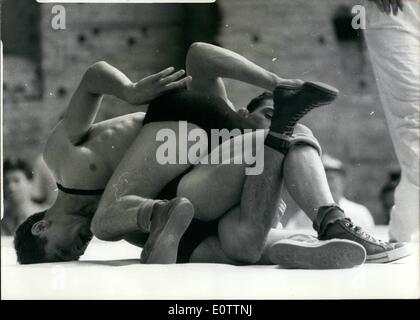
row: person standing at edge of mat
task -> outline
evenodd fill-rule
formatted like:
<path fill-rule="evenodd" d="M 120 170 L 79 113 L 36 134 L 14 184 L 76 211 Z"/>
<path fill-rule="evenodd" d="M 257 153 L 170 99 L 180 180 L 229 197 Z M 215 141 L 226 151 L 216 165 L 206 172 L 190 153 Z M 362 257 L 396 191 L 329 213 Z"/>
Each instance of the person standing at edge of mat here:
<path fill-rule="evenodd" d="M 401 179 L 395 191 L 395 204 L 391 212 L 389 234 L 391 241 L 419 241 L 419 154 L 420 132 L 419 120 L 420 106 L 420 83 L 419 79 L 420 61 L 420 2 L 416 0 L 392 0 L 386 1 L 368 0 L 366 39 L 383 107 L 396 154 L 401 168 Z"/>

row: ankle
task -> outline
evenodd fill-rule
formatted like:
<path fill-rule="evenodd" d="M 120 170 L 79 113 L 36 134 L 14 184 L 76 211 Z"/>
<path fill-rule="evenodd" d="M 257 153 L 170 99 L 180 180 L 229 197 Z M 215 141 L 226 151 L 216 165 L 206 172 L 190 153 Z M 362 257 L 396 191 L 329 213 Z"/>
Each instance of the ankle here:
<path fill-rule="evenodd" d="M 320 236 L 322 236 L 326 230 L 328 226 L 338 220 L 343 219 L 346 217 L 344 211 L 336 204 L 329 204 L 331 205 L 321 206 L 318 210 L 318 212 L 316 217 L 313 222 L 313 228 L 317 231 Z"/>
<path fill-rule="evenodd" d="M 265 140 L 265 145 L 285 155 L 286 155 L 289 150 L 290 146 L 290 136 L 270 130 Z"/>
<path fill-rule="evenodd" d="M 270 79 L 270 85 L 267 89 L 271 92 L 272 92 L 280 85 L 284 82 L 284 79 L 283 79 L 276 74 L 271 72 L 269 72 L 268 75 Z"/>

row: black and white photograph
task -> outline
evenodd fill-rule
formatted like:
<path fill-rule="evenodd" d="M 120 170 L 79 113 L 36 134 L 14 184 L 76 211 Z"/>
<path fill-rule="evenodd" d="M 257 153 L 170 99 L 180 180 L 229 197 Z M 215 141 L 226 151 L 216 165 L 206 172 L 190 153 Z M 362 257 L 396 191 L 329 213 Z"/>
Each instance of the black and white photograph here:
<path fill-rule="evenodd" d="M 305 0 L 69 1 L 1 0 L 0 5 L 1 33 L 1 251 L 1 300 L 175 300 L 159 310 L 169 318 L 256 318 L 257 310 L 253 300 L 325 300 L 420 299 L 419 224 L 420 0 Z M 203 305 L 191 303 L 195 300 L 208 301 Z"/>

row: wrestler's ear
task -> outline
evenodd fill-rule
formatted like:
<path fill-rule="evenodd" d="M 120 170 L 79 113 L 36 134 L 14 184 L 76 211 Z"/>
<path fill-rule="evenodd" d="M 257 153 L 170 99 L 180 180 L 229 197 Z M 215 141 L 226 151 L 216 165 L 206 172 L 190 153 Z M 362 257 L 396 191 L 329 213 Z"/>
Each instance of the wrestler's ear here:
<path fill-rule="evenodd" d="M 31 233 L 36 236 L 39 236 L 43 234 L 47 230 L 50 225 L 51 224 L 47 221 L 45 220 L 41 220 L 32 225 L 31 232 Z"/>
<path fill-rule="evenodd" d="M 250 114 L 249 110 L 245 108 L 242 108 L 237 111 L 239 115 L 244 116 L 248 116 Z"/>

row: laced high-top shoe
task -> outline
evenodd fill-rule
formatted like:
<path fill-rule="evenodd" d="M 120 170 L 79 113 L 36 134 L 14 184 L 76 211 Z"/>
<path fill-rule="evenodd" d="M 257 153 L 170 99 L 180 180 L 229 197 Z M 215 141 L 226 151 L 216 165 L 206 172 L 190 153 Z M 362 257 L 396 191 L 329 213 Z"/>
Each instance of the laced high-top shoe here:
<path fill-rule="evenodd" d="M 315 108 L 327 105 L 334 101 L 338 95 L 339 91 L 335 88 L 326 84 L 319 82 L 305 82 L 304 84 L 298 87 L 289 85 L 278 86 L 274 91 L 273 95 L 274 107 L 274 112 L 272 122 L 270 129 L 275 132 L 290 135 L 293 133 L 293 129 L 297 122 L 302 118 L 310 111 Z"/>
<path fill-rule="evenodd" d="M 376 239 L 367 233 L 360 227 L 356 226 L 349 218 L 340 217 L 340 214 L 344 214 L 342 210 L 338 207 L 334 206 L 332 207 L 321 207 L 318 213 L 318 216 L 314 223 L 314 227 L 318 232 L 318 237 L 320 240 L 339 239 L 345 239 L 359 243 L 364 247 L 367 253 L 366 262 L 369 263 L 383 263 L 395 261 L 405 257 L 411 255 L 411 251 L 408 244 L 400 243 L 390 243 L 379 240 Z"/>
<path fill-rule="evenodd" d="M 283 153 L 287 152 L 290 143 L 289 141 L 297 122 L 313 109 L 322 106 L 329 104 L 335 100 L 339 92 L 336 88 L 320 82 L 306 82 L 302 85 L 282 85 L 277 87 L 273 92 L 274 110 L 269 133 L 266 139 L 265 144 Z"/>
<path fill-rule="evenodd" d="M 363 246 L 355 242 L 347 240 L 336 239 L 324 241 L 320 241 L 314 237 L 306 235 L 294 235 L 286 239 L 275 242 L 269 249 L 269 257 L 271 262 L 285 268 L 302 269 L 334 269 L 351 268 L 363 264 L 366 258 L 366 252 Z"/>

